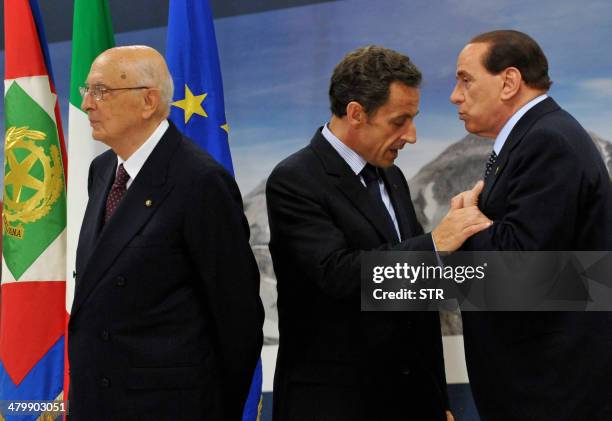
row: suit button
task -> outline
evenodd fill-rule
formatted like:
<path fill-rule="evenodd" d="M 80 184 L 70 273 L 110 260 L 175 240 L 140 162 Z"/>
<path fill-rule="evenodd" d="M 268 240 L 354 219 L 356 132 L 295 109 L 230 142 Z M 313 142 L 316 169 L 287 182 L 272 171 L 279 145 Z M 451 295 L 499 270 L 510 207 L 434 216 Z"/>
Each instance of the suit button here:
<path fill-rule="evenodd" d="M 126 284 L 126 279 L 122 276 L 118 276 L 116 279 L 116 286 L 120 287 L 124 287 Z"/>
<path fill-rule="evenodd" d="M 104 341 L 108 341 L 110 337 L 110 334 L 108 330 L 104 329 L 101 333 L 101 336 Z"/>
<path fill-rule="evenodd" d="M 104 377 L 103 376 L 100 380 L 100 385 L 105 388 L 111 387 L 110 386 L 110 380 L 108 378 Z"/>

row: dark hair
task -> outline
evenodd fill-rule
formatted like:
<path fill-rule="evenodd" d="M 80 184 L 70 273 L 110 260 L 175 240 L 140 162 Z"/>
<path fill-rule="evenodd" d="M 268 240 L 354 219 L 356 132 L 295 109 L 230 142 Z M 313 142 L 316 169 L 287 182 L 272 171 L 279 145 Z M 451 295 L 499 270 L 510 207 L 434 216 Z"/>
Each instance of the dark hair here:
<path fill-rule="evenodd" d="M 528 86 L 538 89 L 548 90 L 552 84 L 548 74 L 548 61 L 538 43 L 526 34 L 515 30 L 498 30 L 481 34 L 473 38 L 469 43 L 485 43 L 489 45 L 488 51 L 483 58 L 483 66 L 492 74 L 497 74 L 509 67 L 515 67 L 520 71 L 522 78 Z"/>
<path fill-rule="evenodd" d="M 352 101 L 358 102 L 366 111 L 370 115 L 386 102 L 389 96 L 389 88 L 392 82 L 398 81 L 410 87 L 417 88 L 420 84 L 422 76 L 418 68 L 410 61 L 409 57 L 393 50 L 377 46 L 365 46 L 347 54 L 335 68 L 332 75 L 329 91 L 331 113 L 339 117 L 346 115 L 346 107 Z"/>

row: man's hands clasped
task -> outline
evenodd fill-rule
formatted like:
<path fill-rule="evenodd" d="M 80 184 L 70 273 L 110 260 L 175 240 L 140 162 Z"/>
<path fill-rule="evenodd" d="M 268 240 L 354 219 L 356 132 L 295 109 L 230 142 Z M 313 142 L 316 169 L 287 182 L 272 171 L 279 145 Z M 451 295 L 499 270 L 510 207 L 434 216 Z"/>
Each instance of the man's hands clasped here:
<path fill-rule="evenodd" d="M 471 190 L 465 191 L 457 195 L 451 199 L 450 208 L 447 214 L 436 228 L 432 232 L 432 236 L 438 252 L 452 252 L 457 250 L 468 238 L 477 233 L 488 228 L 492 225 L 492 221 L 483 214 L 479 209 L 477 205 L 479 196 L 483 190 L 484 182 L 480 179 Z"/>

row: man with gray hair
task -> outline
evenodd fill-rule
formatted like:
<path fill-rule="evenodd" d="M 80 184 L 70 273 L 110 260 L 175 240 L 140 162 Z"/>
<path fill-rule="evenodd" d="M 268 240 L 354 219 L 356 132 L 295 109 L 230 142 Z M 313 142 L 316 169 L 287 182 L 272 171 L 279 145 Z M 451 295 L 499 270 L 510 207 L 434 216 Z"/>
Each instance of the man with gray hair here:
<path fill-rule="evenodd" d="M 263 312 L 259 296 L 258 270 L 248 242 L 249 230 L 242 209 L 241 195 L 233 178 L 205 152 L 179 133 L 175 126 L 166 120 L 172 96 L 172 80 L 163 57 L 151 47 L 132 46 L 108 49 L 94 61 L 84 86 L 82 108 L 88 115 L 95 139 L 112 148 L 93 160 L 89 173 L 89 199 L 81 230 L 77 252 L 76 290 L 69 324 L 70 400 L 70 420 L 169 419 L 239 420 L 262 345 Z"/>

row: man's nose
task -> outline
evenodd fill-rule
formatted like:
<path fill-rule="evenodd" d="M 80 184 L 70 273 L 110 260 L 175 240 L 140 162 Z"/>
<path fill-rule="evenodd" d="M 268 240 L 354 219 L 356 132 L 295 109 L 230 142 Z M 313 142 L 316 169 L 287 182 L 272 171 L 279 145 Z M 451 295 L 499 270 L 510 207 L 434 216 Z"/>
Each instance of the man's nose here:
<path fill-rule="evenodd" d="M 90 92 L 86 92 L 82 99 L 81 109 L 86 112 L 94 108 L 95 108 L 95 101 L 92 96 Z"/>
<path fill-rule="evenodd" d="M 402 135 L 401 140 L 407 143 L 413 144 L 416 143 L 417 137 L 416 126 L 412 120 L 406 130 Z"/>
<path fill-rule="evenodd" d="M 456 105 L 463 101 L 463 96 L 459 91 L 458 84 L 456 84 L 450 96 L 450 102 Z"/>

